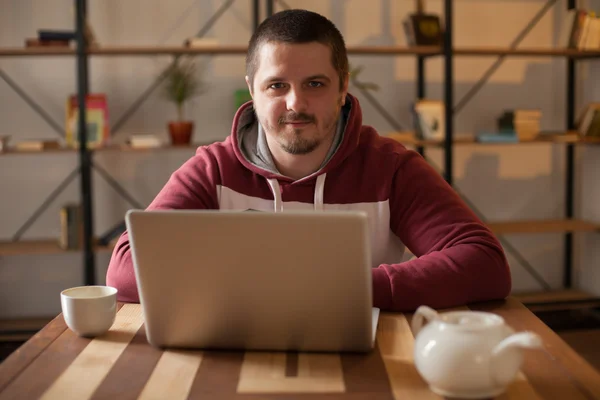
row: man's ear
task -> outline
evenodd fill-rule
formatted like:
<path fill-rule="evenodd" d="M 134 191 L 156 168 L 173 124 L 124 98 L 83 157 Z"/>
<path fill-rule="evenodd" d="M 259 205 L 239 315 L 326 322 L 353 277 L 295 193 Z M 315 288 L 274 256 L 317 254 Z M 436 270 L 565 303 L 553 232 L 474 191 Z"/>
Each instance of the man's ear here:
<path fill-rule="evenodd" d="M 253 99 L 253 94 L 252 83 L 250 81 L 248 76 L 245 76 L 245 80 L 248 87 L 249 92 Z"/>
<path fill-rule="evenodd" d="M 346 73 L 341 92 L 341 94 L 340 98 L 341 102 L 340 106 L 342 106 L 344 105 L 346 100 L 346 96 L 348 92 L 349 86 L 349 81 L 350 73 Z"/>

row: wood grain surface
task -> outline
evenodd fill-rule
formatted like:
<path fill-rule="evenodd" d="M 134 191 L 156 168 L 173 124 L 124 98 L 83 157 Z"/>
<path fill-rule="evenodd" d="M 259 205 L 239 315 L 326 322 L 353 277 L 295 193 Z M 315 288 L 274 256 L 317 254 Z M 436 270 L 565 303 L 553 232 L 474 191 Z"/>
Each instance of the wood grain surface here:
<path fill-rule="evenodd" d="M 337 354 L 310 353 L 162 350 L 148 345 L 140 305 L 128 304 L 120 308 L 114 325 L 106 335 L 92 339 L 82 338 L 69 331 L 60 315 L 0 365 L 0 399 L 42 398 L 47 399 L 165 399 L 329 399 L 379 399 L 383 400 L 414 399 L 442 399 L 431 391 L 418 373 L 413 363 L 414 339 L 410 326 L 412 314 L 382 313 L 378 324 L 376 348 L 368 354 L 347 353 Z M 496 313 L 517 331 L 531 331 L 541 335 L 546 351 L 527 351 L 522 370 L 500 399 L 600 399 L 600 375 L 559 337 L 515 299 L 471 305 L 469 309 Z"/>

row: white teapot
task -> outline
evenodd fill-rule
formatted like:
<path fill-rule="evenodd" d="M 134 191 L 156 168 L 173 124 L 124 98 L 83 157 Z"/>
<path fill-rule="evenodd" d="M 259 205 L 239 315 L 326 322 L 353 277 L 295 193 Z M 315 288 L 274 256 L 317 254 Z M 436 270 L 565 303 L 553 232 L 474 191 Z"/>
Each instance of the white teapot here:
<path fill-rule="evenodd" d="M 528 332 L 516 333 L 507 325 L 502 317 L 492 313 L 471 311 L 456 311 L 439 313 L 427 306 L 420 306 L 414 313 L 411 326 L 415 338 L 414 359 L 416 368 L 433 392 L 445 397 L 476 398 L 488 398 L 500 395 L 515 378 L 520 368 L 523 359 L 522 348 L 542 348 L 542 342 L 538 335 Z M 429 321 L 425 326 L 424 319 Z"/>

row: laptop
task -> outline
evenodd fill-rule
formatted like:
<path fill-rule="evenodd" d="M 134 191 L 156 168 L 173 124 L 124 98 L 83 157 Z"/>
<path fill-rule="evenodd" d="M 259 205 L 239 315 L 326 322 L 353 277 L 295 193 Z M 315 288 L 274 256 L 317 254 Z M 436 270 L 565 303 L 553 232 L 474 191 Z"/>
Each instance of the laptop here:
<path fill-rule="evenodd" d="M 159 348 L 228 349 L 247 350 L 319 352 L 367 352 L 373 349 L 379 310 L 372 305 L 371 259 L 367 215 L 359 212 L 343 211 L 287 211 L 283 213 L 215 210 L 161 210 L 153 211 L 129 210 L 125 216 L 148 343 Z"/>

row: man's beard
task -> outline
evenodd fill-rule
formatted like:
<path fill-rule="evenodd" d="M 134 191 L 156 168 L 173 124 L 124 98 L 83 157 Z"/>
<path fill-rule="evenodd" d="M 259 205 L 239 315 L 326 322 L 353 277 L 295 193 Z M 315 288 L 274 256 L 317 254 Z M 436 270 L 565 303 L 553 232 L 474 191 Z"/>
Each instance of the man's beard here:
<path fill-rule="evenodd" d="M 296 136 L 290 141 L 283 141 L 279 142 L 282 149 L 288 153 L 294 155 L 303 155 L 308 154 L 315 150 L 321 143 L 321 140 L 317 139 L 306 139 L 300 136 L 301 134 L 299 130 L 295 130 L 298 132 L 295 132 Z"/>
<path fill-rule="evenodd" d="M 288 129 L 286 123 L 293 121 L 299 122 L 300 121 L 312 123 L 314 125 L 314 129 L 318 129 L 318 125 L 315 116 L 302 113 L 296 113 L 292 112 L 279 118 L 277 126 L 272 126 L 267 123 L 262 125 L 271 132 L 277 132 L 275 138 L 280 147 L 286 152 L 293 155 L 305 155 L 311 153 L 333 134 L 340 113 L 339 110 L 324 128 L 328 133 L 322 137 L 318 135 L 315 137 L 306 138 L 302 136 L 303 132 L 306 128 L 295 129 L 291 135 L 287 132 L 281 132 Z"/>

